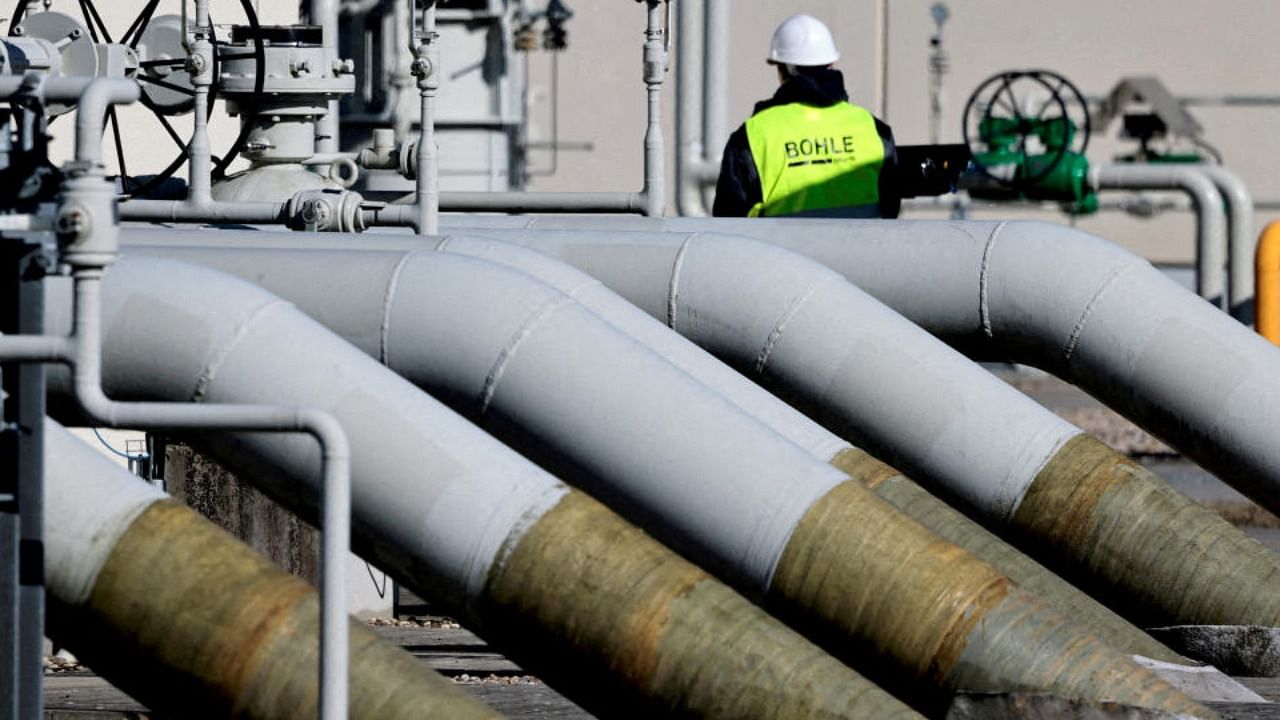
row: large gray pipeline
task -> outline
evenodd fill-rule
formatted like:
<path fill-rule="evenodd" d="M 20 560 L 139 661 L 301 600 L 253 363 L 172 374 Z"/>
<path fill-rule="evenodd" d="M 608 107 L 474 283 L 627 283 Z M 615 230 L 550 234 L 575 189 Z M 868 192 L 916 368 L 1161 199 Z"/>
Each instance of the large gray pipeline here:
<path fill-rule="evenodd" d="M 104 387 L 114 397 L 211 402 L 305 403 L 331 411 L 349 431 L 353 453 L 353 526 L 363 552 L 419 592 L 443 604 L 589 706 L 625 713 L 756 718 L 804 709 L 806 717 L 911 716 L 906 708 L 750 604 L 580 493 L 573 492 L 277 298 L 227 276 L 177 263 L 125 257 L 109 273 L 104 286 Z M 306 439 L 242 434 L 209 436 L 205 442 L 226 465 L 245 470 L 279 501 L 314 518 L 318 451 Z M 53 329 L 67 313 L 69 298 L 53 286 L 47 304 Z"/>
<path fill-rule="evenodd" d="M 45 434 L 47 536 L 44 546 L 50 603 L 49 630 L 52 637 L 154 711 L 175 717 L 238 717 L 276 720 L 317 715 L 319 601 L 313 588 L 282 571 L 192 511 L 125 471 L 50 420 Z M 351 621 L 349 716 L 353 718 L 498 718 L 497 714 L 474 701 L 404 651 L 379 639 L 369 629 Z"/>
<path fill-rule="evenodd" d="M 824 462 L 830 462 L 862 482 L 887 501 L 948 540 L 964 547 L 1096 634 L 1129 653 L 1175 662 L 1180 658 L 1095 601 L 897 473 L 853 447 L 609 290 L 599 281 L 566 264 L 529 249 L 475 237 L 452 236 L 439 241 L 436 248 L 496 262 L 532 275 L 571 297 L 798 446 Z M 230 247 L 339 250 L 350 246 L 349 238 L 258 233 L 200 237 L 201 244 L 217 240 Z M 188 247 L 177 255 L 195 261 L 220 261 L 223 269 L 240 269 L 242 275 L 256 276 L 257 262 L 250 256 L 231 263 L 226 253 L 207 253 Z M 170 233 L 143 230 L 132 233 L 131 251 L 169 253 Z M 360 237 L 361 249 L 410 250 L 421 247 L 422 242 L 381 235 Z M 381 343 L 375 349 L 373 336 L 362 332 L 354 321 L 341 323 L 339 331 L 373 354 L 382 356 Z M 331 311 L 318 314 L 333 321 L 337 316 Z M 322 293 L 308 306 L 324 302 Z"/>
<path fill-rule="evenodd" d="M 170 252 L 245 275 L 293 300 L 405 376 L 483 420 L 503 436 L 566 467 L 587 470 L 591 489 L 751 594 L 765 596 L 843 656 L 865 667 L 872 651 L 897 665 L 889 676 L 880 661 L 869 666 L 885 682 L 910 689 L 917 699 L 931 686 L 996 690 L 1023 688 L 1094 697 L 1126 697 L 1137 703 L 1160 702 L 1134 687 L 1133 667 L 1035 602 L 986 565 L 908 521 L 842 473 L 781 438 L 559 292 L 523 275 L 454 254 L 256 251 L 238 249 Z M 1119 684 L 1089 680 L 1066 670 L 1075 662 L 1109 664 L 1127 680 Z M 346 272 L 361 280 L 338 295 L 317 280 Z M 851 605 L 824 597 L 839 586 L 838 597 L 864 597 Z"/>
<path fill-rule="evenodd" d="M 724 258 L 681 250 L 706 236 L 634 235 L 609 238 L 581 233 L 492 233 L 542 248 L 590 272 L 657 317 L 674 320 L 672 298 L 703 298 L 736 319 L 685 323 L 749 368 L 760 359 L 807 404 L 824 407 L 826 423 L 916 477 L 961 500 L 996 526 L 1011 526 L 1030 538 L 1037 556 L 1119 607 L 1155 614 L 1171 623 L 1278 624 L 1277 559 L 1260 545 L 1180 495 L 1150 473 L 1085 437 L 1064 430 L 1026 398 L 1015 399 L 1023 420 L 1002 418 L 974 388 L 1000 384 L 987 374 L 901 356 L 900 344 L 865 335 L 865 319 L 816 314 L 807 326 L 791 317 L 790 303 L 815 305 L 813 293 L 830 293 L 835 285 L 818 274 L 794 286 L 791 301 L 777 281 L 801 280 L 798 263 L 784 255 L 727 267 Z M 750 231 L 817 257 L 890 299 L 899 310 L 961 345 L 991 352 L 993 338 L 1002 338 L 1003 359 L 1041 362 L 1132 413 L 1143 408 L 1169 432 L 1198 441 L 1182 443 L 1193 456 L 1207 438 L 1273 457 L 1277 450 L 1263 440 L 1266 425 L 1223 427 L 1217 417 L 1276 414 L 1279 402 L 1254 402 L 1231 391 L 1245 386 L 1267 397 L 1278 392 L 1263 381 L 1265 367 L 1276 351 L 1229 318 L 1180 289 L 1141 260 L 1091 237 L 1057 226 L 1027 223 L 716 221 L 712 226 Z M 1251 359 L 1221 392 L 1222 378 L 1204 376 L 1216 357 L 1238 358 L 1246 349 Z M 898 378 L 906 367 L 921 367 L 898 383 L 856 383 L 837 363 L 883 369 L 875 377 Z M 783 295 L 771 321 L 752 330 L 744 316 L 772 294 Z M 1180 344 L 1189 336 L 1213 346 L 1190 365 Z M 789 348 L 803 348 L 778 354 L 772 326 L 785 319 Z M 734 332 L 744 327 L 757 334 L 757 345 L 734 350 Z M 763 287 L 728 291 L 728 279 L 747 281 L 753 265 Z M 668 220 L 663 226 L 707 226 L 707 221 Z M 1163 332 L 1140 327 L 1147 318 L 1162 318 Z M 533 225 L 565 223 L 564 219 L 524 219 Z M 1016 239 L 997 246 L 994 238 L 1006 232 Z M 1161 352 L 1140 352 L 1143 344 L 1154 344 Z M 695 271 L 689 257 L 706 257 Z M 796 341 L 798 329 L 810 334 L 808 341 Z M 1052 354 L 1065 347 L 1067 363 Z M 1064 514 L 1065 503 L 1080 509 Z"/>

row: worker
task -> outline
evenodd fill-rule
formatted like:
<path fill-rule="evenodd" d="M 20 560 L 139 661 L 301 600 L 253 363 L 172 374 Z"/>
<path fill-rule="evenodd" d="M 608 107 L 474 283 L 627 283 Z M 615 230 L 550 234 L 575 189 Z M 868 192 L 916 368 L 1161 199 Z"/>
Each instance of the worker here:
<path fill-rule="evenodd" d="M 810 15 L 795 15 L 782 22 L 773 33 L 768 63 L 777 67 L 780 86 L 772 98 L 757 104 L 752 116 L 731 135 L 724 150 L 713 210 L 714 216 L 753 216 L 897 217 L 901 202 L 890 179 L 897 161 L 891 129 L 865 109 L 849 103 L 841 72 L 831 66 L 840 57 L 828 27 Z"/>

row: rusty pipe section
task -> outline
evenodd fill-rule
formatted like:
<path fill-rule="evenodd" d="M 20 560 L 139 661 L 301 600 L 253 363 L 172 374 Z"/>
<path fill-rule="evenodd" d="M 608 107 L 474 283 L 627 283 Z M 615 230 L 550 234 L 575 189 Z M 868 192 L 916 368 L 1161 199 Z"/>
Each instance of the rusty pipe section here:
<path fill-rule="evenodd" d="M 843 665 L 587 497 L 568 488 L 279 299 L 228 276 L 174 262 L 127 256 L 114 266 L 104 282 L 104 385 L 112 397 L 213 402 L 308 402 L 351 424 L 353 517 L 358 549 L 418 592 L 437 601 L 585 705 L 605 711 L 680 717 L 913 717 L 914 713 Z M 281 502 L 314 519 L 319 451 L 309 442 L 252 433 L 210 435 L 202 441 L 223 464 L 241 471 Z M 55 330 L 70 304 L 64 288 L 54 286 L 46 303 Z M 52 388 L 66 380 L 51 373 Z"/>
<path fill-rule="evenodd" d="M 560 466 L 588 471 L 581 481 L 657 534 L 755 596 L 761 595 L 839 655 L 932 708 L 958 689 L 1034 689 L 1078 697 L 1107 698 L 1173 710 L 1186 701 L 1111 647 L 1088 635 L 984 563 L 903 517 L 860 484 L 778 436 L 561 293 L 527 276 L 461 256 L 428 252 L 219 251 L 206 249 L 173 254 L 239 272 L 292 299 L 321 322 L 359 329 L 350 336 L 390 366 L 525 449 L 552 449 Z M 314 283 L 339 267 L 359 277 L 362 290 L 344 291 L 338 304 Z M 1105 675 L 1076 675 L 1074 662 L 1107 668 Z"/>
<path fill-rule="evenodd" d="M 319 605 L 316 592 L 302 580 L 285 573 L 206 520 L 108 460 L 50 420 L 46 424 L 46 505 L 49 521 L 45 547 L 50 601 L 49 633 L 114 683 L 156 711 L 173 716 L 234 717 L 271 719 L 315 717 L 318 711 Z M 349 718 L 500 718 L 401 649 L 383 641 L 361 623 L 351 621 Z"/>
<path fill-rule="evenodd" d="M 939 535 L 976 555 L 1089 631 L 1127 653 L 1180 663 L 1182 658 L 1104 606 L 883 463 L 857 449 L 611 291 L 598 280 L 565 263 L 529 249 L 477 236 L 453 235 L 438 240 L 436 249 L 497 263 L 529 275 L 559 290 L 816 458 L 832 464 L 871 489 L 884 500 Z M 327 235 L 300 237 L 296 234 L 240 233 L 220 241 L 230 246 L 287 249 L 340 249 L 346 241 Z M 379 235 L 365 235 L 360 238 L 360 248 L 387 250 L 411 250 L 420 247 L 420 241 Z M 138 231 L 130 236 L 130 248 L 136 252 L 173 241 L 168 232 Z M 340 332 L 371 352 L 375 344 L 381 354 L 382 340 L 360 330 L 357 322 L 345 322 Z M 205 255 L 188 247 L 181 256 L 198 262 Z M 252 273 L 257 266 L 250 259 L 243 271 Z M 327 322 L 337 322 L 338 314 L 326 312 Z M 304 283 L 300 286 L 324 287 L 322 283 Z M 215 239 L 205 235 L 202 244 Z"/>

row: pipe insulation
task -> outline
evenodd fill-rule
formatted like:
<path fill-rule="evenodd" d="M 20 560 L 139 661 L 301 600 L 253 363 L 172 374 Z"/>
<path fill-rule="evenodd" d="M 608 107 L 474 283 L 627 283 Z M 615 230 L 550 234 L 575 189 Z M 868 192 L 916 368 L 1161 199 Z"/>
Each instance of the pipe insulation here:
<path fill-rule="evenodd" d="M 828 462 L 860 481 L 893 506 L 945 538 L 992 565 L 1027 590 L 1043 598 L 1075 622 L 1124 652 L 1171 662 L 1185 662 L 1178 655 L 958 511 L 954 510 L 906 477 L 849 444 L 617 295 L 596 279 L 551 257 L 522 247 L 473 236 L 452 236 L 440 239 L 435 248 L 501 264 L 527 274 L 559 290 L 784 437 L 824 462 Z M 275 233 L 244 233 L 228 239 L 223 246 L 287 249 L 317 249 L 338 250 L 350 245 L 349 238 Z M 140 230 L 130 235 L 130 252 L 171 252 L 172 235 L 166 231 Z M 361 236 L 359 248 L 373 250 L 411 250 L 422 247 L 421 241 L 382 235 Z M 372 348 L 376 338 L 361 330 L 354 318 L 339 321 L 334 308 L 322 315 L 342 324 L 340 332 L 361 347 Z M 212 257 L 184 244 L 178 256 L 198 262 Z M 256 267 L 250 259 L 241 269 L 252 274 Z M 206 235 L 199 240 L 204 244 L 216 238 Z"/>
<path fill-rule="evenodd" d="M 300 403 L 330 411 L 349 431 L 352 450 L 352 523 L 359 551 L 422 595 L 436 601 L 588 708 L 624 714 L 730 718 L 912 716 L 900 703 L 583 494 L 571 490 L 296 310 L 292 305 L 232 277 L 179 263 L 137 257 L 121 259 L 108 273 L 103 286 L 103 384 L 111 397 L 190 402 Z M 202 441 L 225 466 L 241 471 L 284 505 L 315 519 L 319 457 L 316 446 L 299 438 L 239 433 L 206 436 Z M 66 326 L 70 295 L 60 283 L 49 283 L 49 327 Z M 65 377 L 51 372 L 50 386 L 65 393 Z"/>
<path fill-rule="evenodd" d="M 782 438 L 568 297 L 526 275 L 459 255 L 426 251 L 386 253 L 204 249 L 174 254 L 250 277 L 356 342 L 402 375 L 475 418 L 517 447 L 551 458 L 595 494 L 748 593 L 768 600 L 835 652 L 930 707 L 958 689 L 1031 689 L 1078 697 L 1106 698 L 1170 709 L 1182 700 L 1171 700 L 1160 681 L 1009 582 L 996 570 L 902 516 L 846 475 Z M 344 271 L 361 284 L 337 293 L 320 281 Z M 1079 672 L 1084 667 L 1108 667 L 1107 673 Z"/>
<path fill-rule="evenodd" d="M 53 422 L 47 420 L 45 447 L 47 532 L 44 545 L 49 597 L 49 633 L 109 680 L 159 713 L 174 717 L 315 718 L 318 710 L 319 606 L 317 594 L 307 583 L 281 570 L 202 517 L 124 470 Z M 382 640 L 360 622 L 350 621 L 350 718 L 498 718 L 498 714 L 466 696 L 456 685 L 431 671 L 406 651 Z"/>
<path fill-rule="evenodd" d="M 801 263 L 780 249 L 764 250 L 754 263 L 740 260 L 750 242 L 703 235 L 487 232 L 493 236 L 537 247 L 589 272 L 652 314 L 773 384 L 785 384 L 787 397 L 809 407 L 836 432 L 965 506 L 992 525 L 1030 542 L 1031 554 L 1115 608 L 1173 624 L 1280 624 L 1280 559 L 1134 462 L 1101 446 L 996 379 L 917 337 L 910 351 L 904 337 L 879 335 L 874 324 L 884 308 L 862 310 L 863 294 L 831 280 L 831 271 L 815 265 L 805 281 Z M 828 264 L 948 341 L 978 355 L 1038 365 L 1087 389 L 1273 510 L 1280 504 L 1273 480 L 1280 453 L 1267 432 L 1280 418 L 1280 391 L 1271 381 L 1276 349 L 1176 285 L 1138 257 L 1070 228 L 1040 223 L 834 222 L 828 221 L 713 222 L 712 226 L 757 233 Z M 754 327 L 749 324 L 771 294 L 781 297 Z M 707 221 L 674 221 L 623 226 L 708 226 Z M 1076 504 L 1072 511 L 1042 501 L 1045 492 Z M 1070 468 L 1087 469 L 1093 482 L 1083 484 Z M 1073 531 L 1055 538 L 1055 522 Z M 739 329 L 748 345 L 733 345 Z"/>

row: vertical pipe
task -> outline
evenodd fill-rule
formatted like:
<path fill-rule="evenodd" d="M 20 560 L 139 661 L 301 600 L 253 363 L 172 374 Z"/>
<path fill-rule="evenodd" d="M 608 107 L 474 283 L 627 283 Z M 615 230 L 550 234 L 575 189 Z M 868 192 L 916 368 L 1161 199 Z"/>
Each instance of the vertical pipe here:
<path fill-rule="evenodd" d="M 1256 316 L 1258 333 L 1274 344 L 1280 344 L 1280 222 L 1272 222 L 1263 231 L 1256 250 Z"/>
<path fill-rule="evenodd" d="M 1210 179 L 1218 189 L 1225 203 L 1227 215 L 1228 250 L 1228 309 L 1232 315 L 1245 324 L 1251 324 L 1255 284 L 1252 264 L 1254 259 L 1256 238 L 1253 224 L 1254 204 L 1248 189 L 1238 176 L 1222 167 L 1214 165 L 1195 166 Z"/>
<path fill-rule="evenodd" d="M 338 0 L 310 0 L 309 11 L 309 19 L 311 23 L 322 27 L 322 40 L 324 47 L 330 51 L 329 59 L 334 60 L 338 59 L 339 7 Z M 327 112 L 316 122 L 316 152 L 322 154 L 336 153 L 339 149 L 339 100 L 333 99 L 327 102 Z"/>
<path fill-rule="evenodd" d="M 45 367 L 40 364 L 26 364 L 16 368 L 19 406 L 17 421 L 22 431 L 17 440 L 19 447 L 19 498 L 18 591 L 20 626 L 18 635 L 20 664 L 18 671 L 20 686 L 19 713 L 22 720 L 40 720 L 43 716 L 43 666 L 42 662 L 45 620 L 44 543 L 44 439 L 43 426 L 45 410 Z M 42 281 L 31 279 L 33 270 L 40 271 L 34 263 L 44 248 L 29 244 L 23 261 L 18 332 L 29 335 L 42 335 L 44 331 Z"/>
<path fill-rule="evenodd" d="M 669 0 L 647 0 L 647 20 L 643 53 L 643 74 L 647 98 L 647 123 L 644 141 L 644 194 L 646 206 L 645 215 L 659 217 L 665 215 L 666 205 L 665 190 L 664 143 L 662 133 L 661 98 L 662 86 L 667 67 L 667 39 L 664 24 L 664 10 L 669 8 Z"/>
<path fill-rule="evenodd" d="M 704 82 L 703 87 L 703 165 L 709 164 L 720 155 L 728 139 L 726 115 L 727 97 L 729 85 L 728 77 L 731 17 L 729 0 L 705 0 Z"/>
<path fill-rule="evenodd" d="M 213 81 L 212 45 L 210 38 L 209 0 L 196 0 L 194 39 L 189 48 L 189 61 L 194 92 L 193 109 L 193 134 L 188 147 L 189 176 L 188 203 L 195 206 L 212 205 L 211 182 L 212 171 L 211 150 L 207 125 L 210 89 Z"/>
<path fill-rule="evenodd" d="M 676 0 L 678 17 L 676 40 L 677 44 L 676 63 L 676 131 L 677 139 L 675 151 L 676 165 L 675 172 L 677 213 L 684 216 L 706 217 L 708 212 L 702 197 L 700 175 L 697 170 L 704 157 L 704 148 L 700 131 L 702 107 L 699 101 L 702 96 L 703 40 L 705 34 L 697 31 L 703 19 L 702 7 L 705 0 Z"/>
<path fill-rule="evenodd" d="M 435 30 L 436 7 L 435 0 L 426 0 L 423 16 L 421 42 L 416 48 L 417 58 L 414 62 L 413 69 L 420 92 L 420 137 L 417 149 L 416 205 L 418 214 L 417 233 L 430 235 L 438 233 L 439 213 L 438 151 L 434 131 L 435 107 L 436 97 L 439 86 L 439 67 L 440 57 L 437 34 Z"/>
<path fill-rule="evenodd" d="M 1124 165 L 1108 165 L 1091 169 L 1090 184 L 1097 190 L 1116 189 L 1178 190 L 1187 194 L 1192 201 L 1196 216 L 1197 270 L 1196 283 L 1198 295 L 1223 308 L 1227 302 L 1224 274 L 1228 252 L 1224 216 L 1221 197 L 1213 183 L 1199 168 L 1182 166 Z"/>

